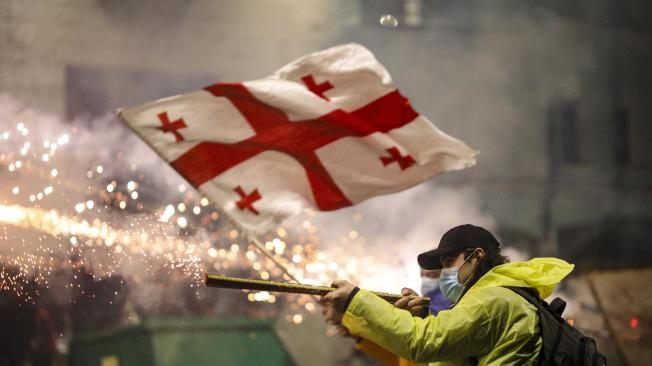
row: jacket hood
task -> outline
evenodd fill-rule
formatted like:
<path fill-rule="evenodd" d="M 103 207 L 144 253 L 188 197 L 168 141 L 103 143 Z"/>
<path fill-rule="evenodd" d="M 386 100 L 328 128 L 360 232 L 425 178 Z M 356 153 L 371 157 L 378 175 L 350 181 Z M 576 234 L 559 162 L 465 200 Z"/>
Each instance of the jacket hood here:
<path fill-rule="evenodd" d="M 467 295 L 488 287 L 508 286 L 527 287 L 535 288 L 538 292 L 540 297 L 544 299 L 551 295 L 556 285 L 573 270 L 574 265 L 560 259 L 554 258 L 535 258 L 525 262 L 512 262 L 497 266 L 492 269 L 479 279 L 468 291 Z"/>

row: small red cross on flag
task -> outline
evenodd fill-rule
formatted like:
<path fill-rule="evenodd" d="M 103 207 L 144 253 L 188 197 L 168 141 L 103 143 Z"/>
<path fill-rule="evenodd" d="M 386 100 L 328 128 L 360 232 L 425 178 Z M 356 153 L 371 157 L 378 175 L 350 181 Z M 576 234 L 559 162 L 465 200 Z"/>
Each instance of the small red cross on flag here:
<path fill-rule="evenodd" d="M 390 75 L 368 50 L 358 44 L 347 44 L 310 54 L 285 66 L 268 78 L 238 83 L 218 83 L 195 92 L 167 98 L 119 111 L 119 116 L 193 185 L 209 197 L 246 230 L 260 234 L 273 228 L 281 220 L 306 208 L 333 210 L 355 204 L 374 196 L 403 190 L 442 172 L 461 169 L 474 165 L 477 152 L 462 142 L 444 133 L 412 108 L 409 101 L 394 87 Z"/>
<path fill-rule="evenodd" d="M 261 199 L 262 197 L 257 189 L 248 194 L 243 190 L 241 186 L 237 186 L 234 190 L 241 198 L 236 202 L 236 206 L 241 210 L 248 210 L 254 214 L 259 216 L 259 212 L 254 208 L 253 203 Z"/>
<path fill-rule="evenodd" d="M 165 133 L 171 132 L 175 136 L 176 142 L 184 140 L 184 138 L 178 130 L 187 127 L 183 119 L 179 119 L 172 122 L 170 122 L 167 112 L 158 113 L 158 117 L 162 125 L 162 126 L 156 128 L 161 130 Z"/>
<path fill-rule="evenodd" d="M 323 94 L 325 92 L 333 88 L 330 82 L 326 81 L 320 84 L 316 84 L 312 75 L 307 75 L 303 77 L 302 76 L 302 80 L 309 90 L 325 100 L 329 101 L 330 99 Z"/>
<path fill-rule="evenodd" d="M 405 170 L 417 162 L 413 159 L 410 155 L 402 156 L 397 147 L 392 147 L 385 150 L 390 154 L 390 157 L 384 157 L 386 156 L 379 157 L 385 167 L 395 162 L 397 162 L 401 170 Z"/>

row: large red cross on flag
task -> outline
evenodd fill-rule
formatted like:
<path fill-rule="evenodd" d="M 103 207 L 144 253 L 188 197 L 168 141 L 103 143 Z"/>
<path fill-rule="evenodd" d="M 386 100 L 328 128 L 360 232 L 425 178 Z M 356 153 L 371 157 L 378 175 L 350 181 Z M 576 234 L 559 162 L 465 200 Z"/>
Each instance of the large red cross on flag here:
<path fill-rule="evenodd" d="M 238 83 L 218 83 L 198 91 L 171 97 L 118 111 L 120 117 L 127 124 L 194 186 L 208 196 L 245 229 L 255 233 L 263 233 L 285 218 L 305 208 L 332 210 L 355 204 L 374 196 L 403 190 L 442 172 L 461 169 L 474 165 L 477 152 L 462 142 L 442 132 L 412 108 L 409 101 L 395 88 L 387 71 L 366 48 L 356 44 L 347 44 L 307 55 L 285 66 L 268 78 Z"/>

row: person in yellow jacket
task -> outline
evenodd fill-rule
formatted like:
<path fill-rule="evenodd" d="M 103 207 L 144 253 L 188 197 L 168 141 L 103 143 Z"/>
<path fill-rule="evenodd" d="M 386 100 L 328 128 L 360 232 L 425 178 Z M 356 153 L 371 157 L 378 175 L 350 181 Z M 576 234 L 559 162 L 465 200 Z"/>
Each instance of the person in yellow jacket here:
<path fill-rule="evenodd" d="M 441 269 L 431 270 L 421 269 L 421 296 L 425 296 L 429 298 L 430 302 L 425 301 L 421 302 L 413 302 L 409 310 L 412 314 L 424 317 L 424 314 L 430 314 L 436 316 L 440 311 L 450 309 L 451 303 L 442 293 L 439 287 L 439 280 Z M 364 353 L 384 366 L 418 366 L 418 364 L 403 358 L 399 357 L 374 343 L 364 338 L 351 336 L 347 329 L 340 325 L 337 328 L 338 333 L 343 336 L 356 338 L 356 349 Z M 407 308 L 410 298 L 404 297 L 393 305 L 400 308 Z M 322 307 L 323 313 L 327 318 L 329 316 L 328 312 L 333 310 L 329 307 Z M 411 289 L 404 289 L 407 294 L 411 294 Z"/>
<path fill-rule="evenodd" d="M 450 230 L 443 236 L 437 249 L 419 255 L 418 260 L 422 268 L 431 269 L 443 268 L 440 280 L 441 290 L 454 303 L 453 309 L 442 311 L 437 315 L 420 318 L 409 312 L 412 307 L 422 305 L 406 299 L 404 309 L 400 309 L 367 291 L 358 288 L 346 281 L 334 281 L 336 290 L 324 296 L 323 301 L 333 307 L 328 320 L 345 327 L 352 334 L 369 340 L 396 355 L 418 363 L 433 363 L 437 365 L 536 365 L 542 343 L 536 308 L 519 295 L 504 286 L 526 287 L 536 289 L 541 299 L 550 296 L 555 286 L 572 271 L 573 265 L 557 258 L 536 258 L 526 262 L 509 263 L 500 253 L 500 244 L 490 232 L 483 228 L 471 225 L 461 225 Z M 404 289 L 403 295 L 414 294 L 412 290 Z"/>

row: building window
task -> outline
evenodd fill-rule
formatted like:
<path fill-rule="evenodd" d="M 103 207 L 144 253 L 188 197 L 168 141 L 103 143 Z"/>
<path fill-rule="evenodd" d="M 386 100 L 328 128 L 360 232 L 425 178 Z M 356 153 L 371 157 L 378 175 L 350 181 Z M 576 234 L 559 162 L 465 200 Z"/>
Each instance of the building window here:
<path fill-rule="evenodd" d="M 550 153 L 556 163 L 576 164 L 580 162 L 578 140 L 578 130 L 577 103 L 572 101 L 558 101 L 551 105 L 548 112 Z"/>

